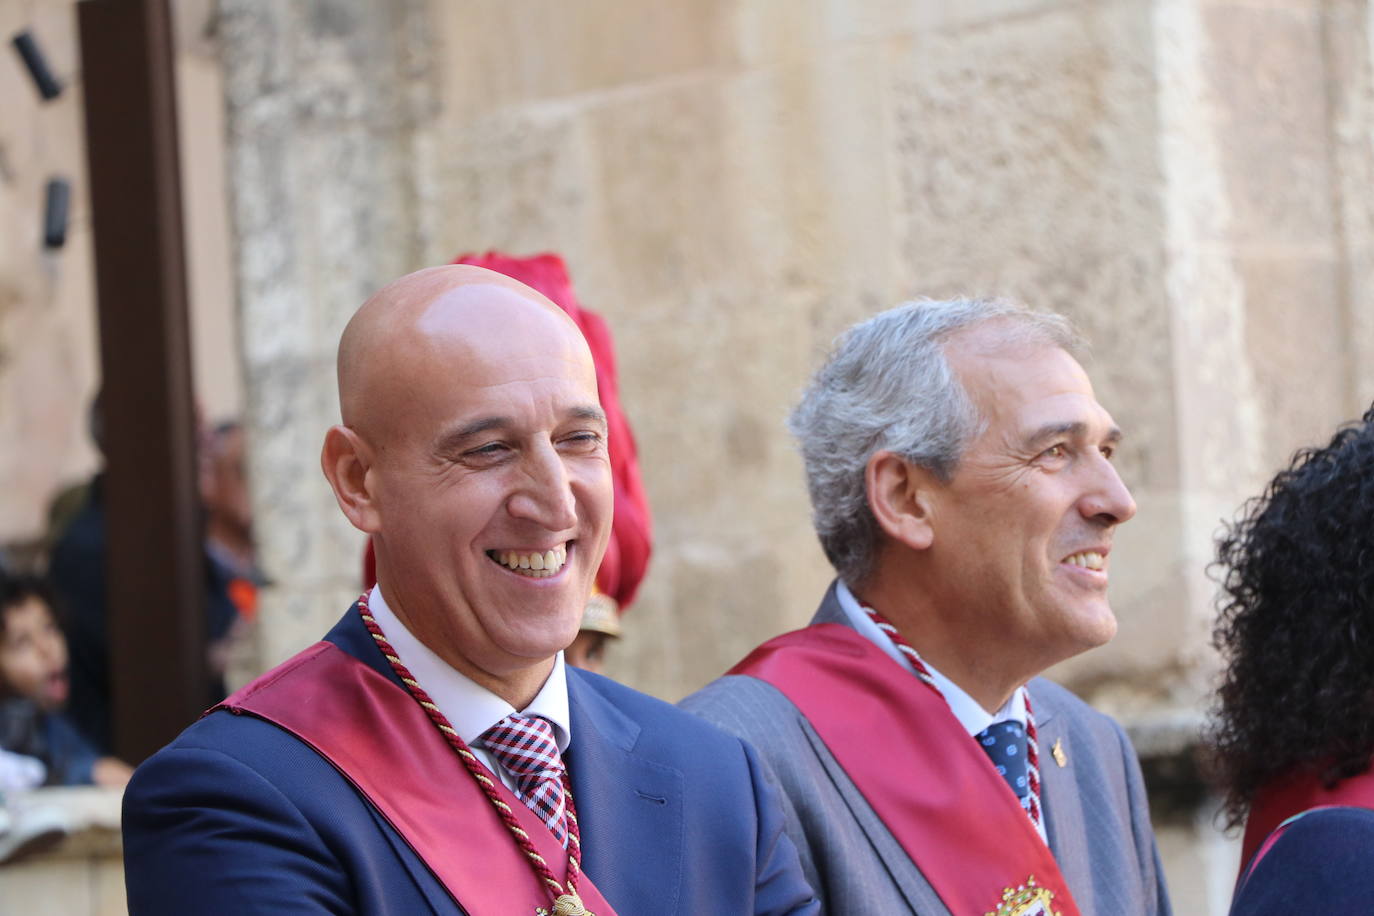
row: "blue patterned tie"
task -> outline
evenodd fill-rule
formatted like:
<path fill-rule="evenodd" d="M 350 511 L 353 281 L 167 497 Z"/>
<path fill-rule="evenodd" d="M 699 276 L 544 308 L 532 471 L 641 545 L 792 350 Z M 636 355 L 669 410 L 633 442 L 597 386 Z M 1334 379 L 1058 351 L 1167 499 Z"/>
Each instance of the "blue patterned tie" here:
<path fill-rule="evenodd" d="M 1030 789 L 1027 774 L 1027 743 L 1025 727 L 1019 722 L 1011 719 L 992 724 L 975 737 L 995 767 L 1021 802 L 1023 808 L 1029 808 Z"/>

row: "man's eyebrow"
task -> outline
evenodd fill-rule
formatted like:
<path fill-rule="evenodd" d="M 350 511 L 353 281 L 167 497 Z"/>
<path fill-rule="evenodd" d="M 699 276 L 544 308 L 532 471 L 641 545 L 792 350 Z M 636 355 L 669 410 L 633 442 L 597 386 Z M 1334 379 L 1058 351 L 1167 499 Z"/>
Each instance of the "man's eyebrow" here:
<path fill-rule="evenodd" d="M 1027 440 L 1029 447 L 1036 448 L 1045 443 L 1056 438 L 1064 437 L 1071 438 L 1084 438 L 1088 432 L 1088 427 L 1086 423 L 1079 421 L 1073 422 L 1053 423 L 1040 427 L 1031 434 Z M 1118 426 L 1111 426 L 1103 438 L 1103 444 L 1117 445 L 1122 439 L 1124 435 Z"/>
<path fill-rule="evenodd" d="M 580 406 L 569 409 L 568 416 L 571 419 L 593 420 L 603 423 L 607 423 L 607 416 L 604 410 L 598 406 Z"/>
<path fill-rule="evenodd" d="M 513 422 L 510 417 L 496 416 L 490 416 L 471 421 L 444 433 L 437 442 L 436 449 L 439 453 L 446 453 L 460 448 L 467 440 L 494 429 L 502 429 L 510 426 Z"/>

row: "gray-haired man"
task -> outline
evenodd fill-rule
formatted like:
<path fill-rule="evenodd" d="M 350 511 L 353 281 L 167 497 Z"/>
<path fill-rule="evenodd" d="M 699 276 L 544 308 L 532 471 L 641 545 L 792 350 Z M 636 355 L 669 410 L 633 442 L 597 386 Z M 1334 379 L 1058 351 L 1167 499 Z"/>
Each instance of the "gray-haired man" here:
<path fill-rule="evenodd" d="M 995 300 L 907 303 L 858 325 L 843 336 L 790 418 L 804 457 L 817 533 L 838 575 L 809 627 L 766 643 L 723 678 L 683 702 L 686 708 L 756 744 L 788 798 L 788 828 L 827 913 L 1072 913 L 1155 914 L 1169 911 L 1137 761 L 1120 727 L 1037 674 L 1053 664 L 1110 640 L 1117 626 L 1106 596 L 1113 529 L 1133 516 L 1136 506 L 1110 461 L 1121 434 L 1071 354 L 1075 338 L 1065 320 Z"/>

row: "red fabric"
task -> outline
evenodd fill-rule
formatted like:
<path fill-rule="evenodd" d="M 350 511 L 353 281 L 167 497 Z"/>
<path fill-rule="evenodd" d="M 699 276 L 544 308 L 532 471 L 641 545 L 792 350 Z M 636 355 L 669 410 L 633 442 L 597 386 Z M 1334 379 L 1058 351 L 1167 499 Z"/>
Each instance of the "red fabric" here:
<path fill-rule="evenodd" d="M 215 707 L 262 718 L 292 733 L 322 755 L 364 795 L 420 857 L 465 911 L 475 916 L 504 916 L 513 912 L 534 913 L 536 907 L 549 907 L 549 894 L 477 783 L 416 701 L 389 679 L 330 643 L 321 641 Z M 497 781 L 498 790 L 558 879 L 566 882 L 567 855 L 540 819 Z M 611 908 L 584 873 L 577 881 L 578 892 L 587 908 L 598 916 L 614 916 Z"/>
<path fill-rule="evenodd" d="M 613 480 L 615 502 L 611 536 L 596 581 L 598 589 L 616 601 L 622 613 L 633 602 L 645 574 L 651 552 L 652 524 L 647 496 L 642 483 L 633 435 L 619 400 L 616 363 L 610 330 L 601 316 L 580 306 L 562 257 L 549 253 L 521 258 L 492 251 L 485 254 L 463 254 L 452 263 L 480 266 L 507 275 L 539 291 L 569 314 L 584 335 L 593 356 L 601 404 L 607 414 L 609 431 L 609 457 Z M 364 561 L 364 586 L 370 588 L 375 582 L 375 558 L 370 541 Z"/>
<path fill-rule="evenodd" d="M 230 580 L 227 586 L 227 594 L 241 617 L 250 622 L 256 618 L 258 607 L 258 588 L 251 580 L 239 577 Z"/>
<path fill-rule="evenodd" d="M 1241 860 L 1241 875 L 1245 874 L 1255 853 L 1278 826 L 1292 816 L 1314 808 L 1336 806 L 1350 806 L 1374 809 L 1374 769 L 1343 780 L 1331 789 L 1325 788 L 1315 774 L 1305 774 L 1272 784 L 1257 793 L 1250 810 L 1243 841 Z"/>
<path fill-rule="evenodd" d="M 844 625 L 820 624 L 780 636 L 758 648 L 729 673 L 754 676 L 776 687 L 800 709 L 840 765 L 952 913 L 996 912 L 1006 891 L 1026 884 L 1030 878 L 1053 893 L 1051 913 L 1074 916 L 1079 913 L 1054 859 L 1012 791 L 936 692 L 924 687 L 866 638 Z"/>

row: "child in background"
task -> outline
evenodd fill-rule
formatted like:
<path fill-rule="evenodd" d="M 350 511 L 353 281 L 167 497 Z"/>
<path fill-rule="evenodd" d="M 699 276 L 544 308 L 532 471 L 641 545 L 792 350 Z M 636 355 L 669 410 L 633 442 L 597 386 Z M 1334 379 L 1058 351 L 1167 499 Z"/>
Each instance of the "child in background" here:
<path fill-rule="evenodd" d="M 0 748 L 38 760 L 45 769 L 44 785 L 96 785 L 123 787 L 133 772 L 127 764 L 112 757 L 101 757 L 61 714 L 68 695 L 66 640 L 57 623 L 49 593 L 42 581 L 31 575 L 0 573 Z"/>

